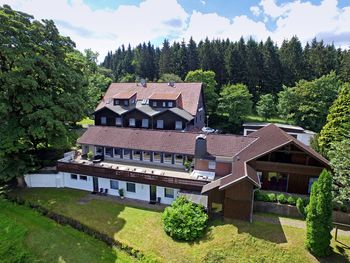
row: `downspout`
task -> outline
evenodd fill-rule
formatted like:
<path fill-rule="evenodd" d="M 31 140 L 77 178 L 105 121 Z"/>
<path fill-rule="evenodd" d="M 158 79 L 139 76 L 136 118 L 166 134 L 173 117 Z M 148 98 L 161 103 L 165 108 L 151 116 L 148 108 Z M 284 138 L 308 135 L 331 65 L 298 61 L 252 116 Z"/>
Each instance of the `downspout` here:
<path fill-rule="evenodd" d="M 251 210 L 250 219 L 250 223 L 254 222 L 253 221 L 253 213 L 254 199 L 255 192 L 260 189 L 260 187 L 255 189 L 254 189 L 252 193 L 252 199 Z"/>

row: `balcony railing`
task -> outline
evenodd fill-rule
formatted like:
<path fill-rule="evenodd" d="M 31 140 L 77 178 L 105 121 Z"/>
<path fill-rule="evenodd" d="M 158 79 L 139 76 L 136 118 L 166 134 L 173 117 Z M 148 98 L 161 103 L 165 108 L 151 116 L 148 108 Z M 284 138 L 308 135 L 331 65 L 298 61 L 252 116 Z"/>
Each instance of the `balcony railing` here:
<path fill-rule="evenodd" d="M 106 167 L 102 167 L 98 164 L 87 164 L 71 162 L 68 162 L 64 160 L 57 161 L 57 170 L 61 172 L 74 173 L 87 175 L 106 178 L 133 182 L 160 186 L 183 189 L 193 191 L 201 191 L 202 187 L 210 181 L 203 180 L 193 179 L 186 178 L 174 177 L 149 173 L 136 172 L 134 171 L 120 170 L 113 168 Z"/>

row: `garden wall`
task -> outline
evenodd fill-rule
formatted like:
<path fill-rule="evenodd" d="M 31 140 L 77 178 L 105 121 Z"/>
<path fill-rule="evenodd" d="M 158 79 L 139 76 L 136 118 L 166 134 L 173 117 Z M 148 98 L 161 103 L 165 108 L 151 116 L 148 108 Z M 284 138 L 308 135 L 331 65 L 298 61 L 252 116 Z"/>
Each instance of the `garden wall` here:
<path fill-rule="evenodd" d="M 283 216 L 289 217 L 293 217 L 302 218 L 302 217 L 295 206 L 289 205 L 270 202 L 256 201 L 254 201 L 254 212 L 271 213 Z M 333 211 L 333 222 L 335 222 L 345 224 L 350 224 L 350 213 L 346 213 L 339 211 Z"/>

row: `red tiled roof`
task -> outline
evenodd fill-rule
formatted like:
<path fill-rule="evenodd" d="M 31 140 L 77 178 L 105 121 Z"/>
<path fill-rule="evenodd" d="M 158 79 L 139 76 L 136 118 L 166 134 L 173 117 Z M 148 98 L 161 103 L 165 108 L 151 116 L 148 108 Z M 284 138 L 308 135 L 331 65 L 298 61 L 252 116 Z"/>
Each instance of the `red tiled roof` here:
<path fill-rule="evenodd" d="M 119 99 L 129 99 L 133 97 L 136 93 L 137 92 L 131 91 L 124 91 L 126 92 L 121 92 L 114 95 L 113 96 L 112 98 Z"/>
<path fill-rule="evenodd" d="M 156 92 L 158 93 L 153 93 L 149 98 L 149 99 L 158 100 L 175 100 L 182 94 L 180 93 L 164 93 Z"/>
<path fill-rule="evenodd" d="M 220 181 L 220 189 L 224 188 L 244 178 L 251 180 L 256 186 L 260 186 L 260 182 L 256 172 L 248 163 L 252 160 L 290 143 L 293 143 L 317 159 L 326 166 L 329 166 L 328 161 L 321 155 L 309 147 L 305 145 L 279 128 L 275 124 L 270 124 L 248 135 L 247 137 L 255 138 L 255 140 L 245 148 L 234 156 L 234 159 L 232 169 L 232 174 L 219 179 Z M 217 187 L 218 183 L 214 183 L 212 182 L 203 188 L 202 192 L 208 191 Z"/>
<path fill-rule="evenodd" d="M 112 83 L 109 87 L 104 96 L 104 98 L 97 107 L 96 111 L 106 106 L 106 102 L 110 100 L 114 95 L 124 92 L 137 93 L 136 98 L 138 100 L 148 99 L 152 94 L 157 93 L 175 94 L 177 95 L 181 93 L 182 99 L 182 105 L 183 109 L 187 111 L 194 116 L 197 112 L 198 104 L 200 100 L 202 85 L 201 83 L 176 83 L 174 87 L 170 86 L 166 83 L 147 83 L 146 87 L 144 87 L 140 84 L 136 83 Z"/>
<path fill-rule="evenodd" d="M 86 144 L 120 148 L 126 148 L 133 149 L 154 151 L 174 153 L 194 155 L 195 149 L 195 143 L 198 133 L 194 133 L 173 131 L 164 131 L 128 128 L 122 128 L 99 126 L 90 126 L 86 132 L 78 139 L 78 144 Z M 241 150 L 254 140 L 254 138 L 232 135 L 207 134 L 206 136 L 207 140 L 207 150 L 210 155 L 217 156 L 231 157 Z"/>

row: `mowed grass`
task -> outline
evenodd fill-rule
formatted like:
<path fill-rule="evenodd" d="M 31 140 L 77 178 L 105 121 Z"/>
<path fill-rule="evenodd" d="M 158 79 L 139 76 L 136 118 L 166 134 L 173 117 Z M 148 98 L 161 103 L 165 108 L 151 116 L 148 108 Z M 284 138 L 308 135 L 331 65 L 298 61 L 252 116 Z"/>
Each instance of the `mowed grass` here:
<path fill-rule="evenodd" d="M 76 123 L 79 125 L 94 125 L 94 120 L 87 117 L 85 117 L 85 118 L 78 122 Z"/>
<path fill-rule="evenodd" d="M 276 123 L 287 124 L 294 125 L 294 122 L 290 120 L 284 119 L 277 117 L 268 118 L 267 120 L 262 117 L 261 117 L 257 115 L 248 115 L 243 118 L 244 120 L 244 122 L 263 122 Z"/>
<path fill-rule="evenodd" d="M 23 206 L 16 205 L 7 201 L 0 199 L 0 262 L 63 262 L 87 263 L 102 262 L 134 262 L 134 259 L 126 254 L 111 248 L 99 241 L 85 234 L 67 226 L 62 226 L 30 209 Z"/>
<path fill-rule="evenodd" d="M 78 203 L 80 199 L 85 196 L 88 192 L 68 189 L 25 189 L 13 193 L 33 202 L 36 202 L 57 212 L 74 218 L 109 235 L 142 251 L 152 258 L 162 262 L 296 262 L 318 262 L 319 260 L 312 256 L 304 247 L 305 230 L 291 227 L 260 222 L 248 223 L 240 221 L 223 222 L 218 220 L 212 222 L 205 237 L 200 240 L 191 243 L 174 241 L 163 232 L 161 218 L 161 213 L 134 207 L 123 206 L 114 201 L 102 200 L 92 200 L 85 204 Z M 350 254 L 349 249 L 344 245 L 332 242 L 334 252 L 332 256 L 325 259 L 324 262 L 347 262 Z M 340 236 L 341 241 L 350 246 L 350 236 Z"/>

